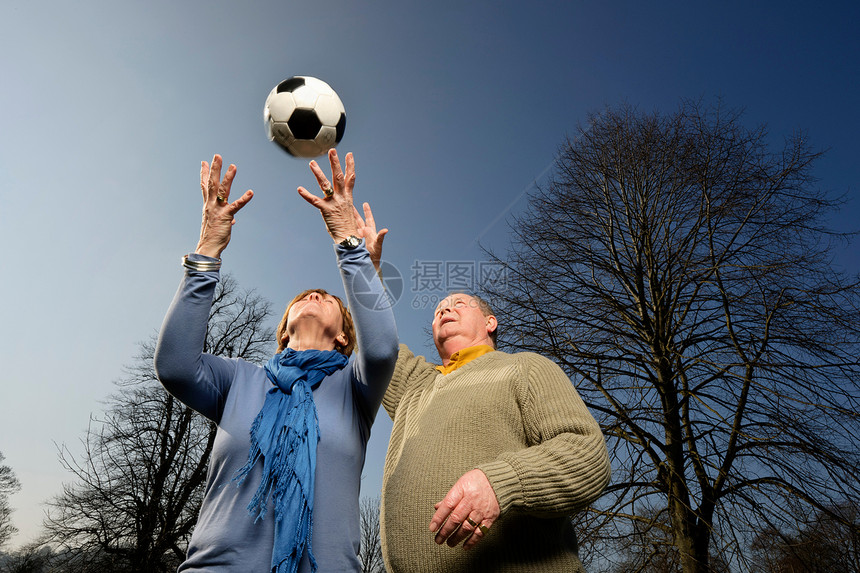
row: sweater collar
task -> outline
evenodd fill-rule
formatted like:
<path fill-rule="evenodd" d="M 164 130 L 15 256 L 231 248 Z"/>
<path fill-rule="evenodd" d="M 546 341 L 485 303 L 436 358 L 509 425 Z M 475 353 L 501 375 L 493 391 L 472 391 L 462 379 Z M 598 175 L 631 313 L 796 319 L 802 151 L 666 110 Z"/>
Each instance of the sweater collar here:
<path fill-rule="evenodd" d="M 447 366 L 437 365 L 436 369 L 444 375 L 448 374 L 477 358 L 494 350 L 494 348 L 488 345 L 478 345 L 462 349 L 452 354 L 450 358 Z"/>

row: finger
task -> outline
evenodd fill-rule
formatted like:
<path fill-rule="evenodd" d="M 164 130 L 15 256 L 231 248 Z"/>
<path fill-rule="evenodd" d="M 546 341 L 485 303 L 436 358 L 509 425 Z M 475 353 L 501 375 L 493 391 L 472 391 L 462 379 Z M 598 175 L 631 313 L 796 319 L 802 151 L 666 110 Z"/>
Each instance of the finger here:
<path fill-rule="evenodd" d="M 436 544 L 441 544 L 447 542 L 449 546 L 454 547 L 466 537 L 472 531 L 466 522 L 466 518 L 470 512 L 470 508 L 465 503 L 461 503 L 450 512 L 447 520 L 442 525 L 435 538 Z"/>
<path fill-rule="evenodd" d="M 477 524 L 476 530 L 469 539 L 468 538 L 464 544 L 464 549 L 469 549 L 478 543 L 485 537 L 490 534 L 491 527 L 496 520 L 496 517 L 488 517 L 482 520 L 475 520 Z"/>
<path fill-rule="evenodd" d="M 236 166 L 232 163 L 228 168 L 226 174 L 221 182 L 219 191 L 218 195 L 228 199 L 232 184 L 235 177 L 236 171 Z"/>
<path fill-rule="evenodd" d="M 205 161 L 201 161 L 200 180 L 200 185 L 204 200 L 208 199 L 207 189 L 209 176 L 209 164 Z"/>
<path fill-rule="evenodd" d="M 483 531 L 479 527 L 475 527 L 471 534 L 465 541 L 463 545 L 463 550 L 469 550 L 482 540 L 485 535 Z M 478 521 L 479 525 L 485 525 L 479 522 Z"/>
<path fill-rule="evenodd" d="M 468 527 L 468 524 L 464 522 L 458 530 L 450 537 L 448 539 L 446 543 L 449 547 L 455 547 L 463 542 L 467 542 L 474 536 L 475 530 Z M 466 543 L 464 543 L 464 547 L 465 549 Z"/>
<path fill-rule="evenodd" d="M 320 209 L 322 204 L 324 204 L 322 199 L 314 195 L 307 190 L 303 187 L 298 187 L 297 192 L 298 190 L 299 195 L 312 205 Z"/>
<path fill-rule="evenodd" d="M 478 522 L 467 515 L 464 519 L 460 526 L 447 540 L 447 545 L 450 547 L 456 547 L 461 542 L 470 538 L 476 531 Z"/>
<path fill-rule="evenodd" d="M 367 226 L 372 228 L 375 232 L 376 228 L 375 220 L 370 206 L 368 202 L 363 202 L 363 209 L 365 221 Z"/>
<path fill-rule="evenodd" d="M 319 165 L 316 161 L 311 161 L 309 165 L 319 185 L 322 190 L 332 187 L 323 171 Z"/>
<path fill-rule="evenodd" d="M 384 239 L 385 235 L 388 233 L 388 229 L 386 228 L 377 233 L 377 240 L 378 248 L 381 249 Z"/>
<path fill-rule="evenodd" d="M 346 162 L 345 183 L 344 190 L 351 195 L 354 187 L 356 178 L 354 157 L 351 151 L 346 156 Z"/>
<path fill-rule="evenodd" d="M 330 162 L 332 173 L 332 178 L 336 186 L 343 186 L 344 177 L 338 156 L 335 149 L 329 149 L 328 156 Z"/>
<path fill-rule="evenodd" d="M 355 206 L 353 204 L 353 211 L 357 226 L 360 228 L 358 229 L 364 229 L 366 226 L 364 219 L 363 219 Z"/>
<path fill-rule="evenodd" d="M 431 531 L 436 531 L 436 542 L 440 544 L 453 534 L 454 532 L 470 513 L 471 507 L 466 504 L 462 490 L 455 485 L 448 493 L 438 505 L 438 507 L 431 521 L 430 527 Z"/>
<path fill-rule="evenodd" d="M 253 198 L 254 194 L 252 190 L 247 190 L 242 196 L 230 204 L 230 207 L 234 215 L 246 205 Z"/>
<path fill-rule="evenodd" d="M 213 157 L 209 172 L 209 176 L 207 185 L 208 199 L 215 199 L 219 193 L 219 186 L 222 162 L 221 156 L 216 154 Z"/>
<path fill-rule="evenodd" d="M 429 528 L 433 532 L 438 532 L 445 521 L 456 506 L 460 499 L 453 501 L 452 491 L 450 491 L 443 500 L 434 505 L 436 511 L 433 516 Z"/>
<path fill-rule="evenodd" d="M 324 176 L 324 174 L 318 163 L 314 160 L 309 161 L 309 166 L 314 175 L 318 178 L 321 176 Z"/>

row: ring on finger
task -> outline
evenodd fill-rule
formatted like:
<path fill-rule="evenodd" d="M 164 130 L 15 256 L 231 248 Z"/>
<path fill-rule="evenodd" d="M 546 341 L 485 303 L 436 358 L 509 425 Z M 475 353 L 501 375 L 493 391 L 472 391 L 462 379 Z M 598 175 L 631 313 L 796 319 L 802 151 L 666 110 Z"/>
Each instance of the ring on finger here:
<path fill-rule="evenodd" d="M 322 190 L 325 196 L 328 197 L 332 197 L 334 193 L 333 189 L 330 185 L 325 187 Z"/>
<path fill-rule="evenodd" d="M 477 523 L 469 517 L 467 515 L 466 521 L 474 528 L 478 527 L 478 523 Z"/>
<path fill-rule="evenodd" d="M 488 533 L 489 529 L 489 527 L 482 524 L 479 524 L 478 527 L 482 532 L 482 534 L 486 535 Z"/>
<path fill-rule="evenodd" d="M 218 196 L 217 194 L 217 200 L 220 202 L 227 202 L 227 198 L 224 196 L 219 194 Z"/>

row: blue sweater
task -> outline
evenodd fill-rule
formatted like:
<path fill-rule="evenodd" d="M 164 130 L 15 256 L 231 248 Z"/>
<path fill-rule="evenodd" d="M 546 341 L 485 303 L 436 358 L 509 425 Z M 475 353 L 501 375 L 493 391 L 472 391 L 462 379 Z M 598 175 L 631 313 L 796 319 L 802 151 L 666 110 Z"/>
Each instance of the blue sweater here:
<path fill-rule="evenodd" d="M 237 470 L 247 462 L 250 445 L 249 430 L 271 386 L 263 368 L 239 359 L 229 359 L 202 353 L 209 313 L 219 273 L 187 270 L 163 324 L 156 349 L 155 368 L 160 381 L 172 395 L 218 424 L 200 513 L 181 572 L 262 573 L 270 570 L 274 537 L 274 512 L 270 502 L 265 518 L 256 522 L 247 507 L 261 480 L 261 463 L 257 463 L 240 486 L 233 480 Z M 321 428 L 315 482 L 312 548 L 321 572 L 359 572 L 359 488 L 370 430 L 391 376 L 398 353 L 398 340 L 392 309 L 373 310 L 368 303 L 384 292 L 364 245 L 351 251 L 335 246 L 347 301 L 356 325 L 357 349 L 347 366 L 324 379 L 312 392 Z M 305 551 L 299 572 L 312 571 Z"/>

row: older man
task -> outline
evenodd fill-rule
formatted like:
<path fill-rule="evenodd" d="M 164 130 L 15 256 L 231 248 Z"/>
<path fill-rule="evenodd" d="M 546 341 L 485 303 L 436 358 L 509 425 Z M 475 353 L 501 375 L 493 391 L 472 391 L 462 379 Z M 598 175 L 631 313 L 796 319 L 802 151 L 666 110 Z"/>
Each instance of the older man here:
<path fill-rule="evenodd" d="M 432 323 L 433 337 L 442 365 L 432 364 L 403 345 L 383 403 L 394 423 L 385 465 L 382 496 L 382 544 L 388 573 L 582 572 L 570 516 L 592 503 L 606 487 L 610 472 L 607 450 L 599 427 L 564 372 L 552 361 L 535 353 L 505 353 L 494 349 L 498 322 L 487 304 L 475 295 L 451 294 L 437 306 Z"/>

